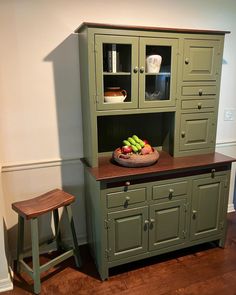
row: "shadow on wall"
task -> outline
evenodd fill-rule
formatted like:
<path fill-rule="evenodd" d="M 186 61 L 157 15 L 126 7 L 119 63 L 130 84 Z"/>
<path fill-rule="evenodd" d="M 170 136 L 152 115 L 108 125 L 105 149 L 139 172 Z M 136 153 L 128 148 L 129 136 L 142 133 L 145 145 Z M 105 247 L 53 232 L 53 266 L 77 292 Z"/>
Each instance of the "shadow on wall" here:
<path fill-rule="evenodd" d="M 83 156 L 83 148 L 82 119 L 81 109 L 80 88 L 79 65 L 79 53 L 78 34 L 71 34 L 48 55 L 43 61 L 52 62 L 53 68 L 56 103 L 58 134 L 61 163 L 61 172 L 62 188 L 67 192 L 76 196 L 76 201 L 72 208 L 78 240 L 81 245 L 86 239 L 85 215 L 84 202 L 84 189 L 83 166 L 79 159 Z"/>
<path fill-rule="evenodd" d="M 234 208 L 236 211 L 236 176 L 235 174 L 234 188 L 233 199 Z"/>

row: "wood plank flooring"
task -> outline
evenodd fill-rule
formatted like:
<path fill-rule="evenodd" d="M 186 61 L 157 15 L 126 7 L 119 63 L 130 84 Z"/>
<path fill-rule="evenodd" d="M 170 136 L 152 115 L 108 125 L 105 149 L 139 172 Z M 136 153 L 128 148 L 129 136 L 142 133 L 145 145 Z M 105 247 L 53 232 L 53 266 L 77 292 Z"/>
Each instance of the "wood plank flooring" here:
<path fill-rule="evenodd" d="M 99 277 L 92 259 L 89 254 L 87 246 L 80 246 L 83 261 L 83 265 L 81 269 L 75 269 L 74 259 L 69 259 L 60 265 L 54 268 L 42 275 L 42 294 L 90 295 L 94 294 L 101 295 L 168 295 L 172 294 L 179 295 L 236 295 L 236 212 L 228 213 L 228 229 L 226 245 L 224 249 L 218 248 L 214 244 L 210 243 L 164 255 L 125 265 L 114 268 L 110 271 L 110 276 L 109 280 L 102 282 Z M 33 286 L 32 280 L 26 275 L 19 276 L 14 274 L 14 291 L 0 293 L 4 295 L 21 295 L 32 294 Z M 48 258 L 45 254 L 41 260 L 45 262 Z"/>

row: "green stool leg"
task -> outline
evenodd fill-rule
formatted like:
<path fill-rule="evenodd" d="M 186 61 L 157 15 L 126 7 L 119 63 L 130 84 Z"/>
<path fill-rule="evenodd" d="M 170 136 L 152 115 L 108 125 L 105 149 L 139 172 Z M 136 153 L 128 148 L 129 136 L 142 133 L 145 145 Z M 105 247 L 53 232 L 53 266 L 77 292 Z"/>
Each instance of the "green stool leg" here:
<path fill-rule="evenodd" d="M 38 229 L 38 219 L 36 218 L 32 218 L 31 221 L 31 231 L 32 247 L 32 251 L 33 267 L 33 271 L 34 289 L 34 293 L 39 294 L 41 289 L 40 274 L 39 252 L 39 248 Z"/>
<path fill-rule="evenodd" d="M 53 210 L 53 214 L 55 229 L 55 236 L 57 248 L 57 250 L 60 250 L 61 248 L 61 236 L 59 226 L 59 218 L 58 209 L 54 209 L 56 210 Z"/>
<path fill-rule="evenodd" d="M 70 205 L 66 206 L 65 207 L 70 227 L 73 240 L 74 255 L 77 268 L 78 267 L 80 267 L 82 263 L 81 262 L 80 254 L 79 253 L 79 249 L 77 241 L 76 233 L 75 230 L 73 218 L 71 207 Z"/>
<path fill-rule="evenodd" d="M 17 271 L 19 274 L 20 270 L 20 260 L 23 259 L 24 243 L 24 218 L 22 216 L 18 215 L 18 229 L 17 252 Z"/>

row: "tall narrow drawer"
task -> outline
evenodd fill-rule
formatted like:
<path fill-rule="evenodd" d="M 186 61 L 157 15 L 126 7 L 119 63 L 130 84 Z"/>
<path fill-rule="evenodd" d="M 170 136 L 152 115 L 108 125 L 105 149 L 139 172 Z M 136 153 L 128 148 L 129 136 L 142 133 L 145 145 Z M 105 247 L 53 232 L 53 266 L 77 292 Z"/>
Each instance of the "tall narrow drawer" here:
<path fill-rule="evenodd" d="M 194 109 L 199 110 L 209 108 L 214 108 L 215 106 L 215 100 L 213 99 L 207 99 L 203 100 L 182 100 L 182 109 Z"/>
<path fill-rule="evenodd" d="M 187 181 L 183 181 L 181 182 L 171 183 L 160 185 L 154 185 L 152 191 L 153 199 L 158 199 L 167 198 L 171 199 L 174 197 L 187 194 L 188 189 L 188 185 Z"/>
<path fill-rule="evenodd" d="M 212 95 L 216 95 L 217 89 L 216 85 L 201 85 L 197 86 L 183 86 L 182 89 L 182 95 L 185 96 L 203 96 Z"/>
<path fill-rule="evenodd" d="M 144 202 L 146 199 L 146 188 L 139 188 L 135 189 L 131 189 L 127 191 L 116 192 L 108 193 L 107 196 L 107 208 L 122 207 L 126 208 L 130 205 L 132 204 Z"/>

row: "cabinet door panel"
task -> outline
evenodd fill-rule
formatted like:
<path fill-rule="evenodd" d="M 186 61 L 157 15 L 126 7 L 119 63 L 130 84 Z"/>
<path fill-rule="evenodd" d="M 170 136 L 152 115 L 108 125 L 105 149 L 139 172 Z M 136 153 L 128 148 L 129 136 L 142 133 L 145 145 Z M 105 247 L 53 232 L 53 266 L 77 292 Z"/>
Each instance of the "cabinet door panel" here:
<path fill-rule="evenodd" d="M 184 198 L 180 200 L 172 201 L 154 205 L 150 206 L 150 222 L 151 220 L 150 226 L 149 241 L 150 245 L 149 246 L 150 250 L 155 250 L 174 245 L 178 244 L 183 242 L 185 238 L 185 229 L 186 209 L 185 205 L 186 201 Z"/>
<path fill-rule="evenodd" d="M 109 254 L 110 260 L 126 258 L 130 256 L 139 254 L 144 253 L 148 250 L 148 228 L 146 223 L 144 222 L 148 220 L 148 211 L 147 207 L 141 207 L 141 208 L 125 210 L 108 214 L 109 224 L 108 234 Z"/>
<path fill-rule="evenodd" d="M 193 192 L 192 209 L 191 232 L 191 239 L 193 240 L 202 238 L 207 237 L 212 234 L 216 234 L 220 232 L 220 220 L 222 212 L 222 207 L 224 195 L 223 188 L 224 181 L 224 177 L 217 176 L 219 177 L 212 178 L 208 178 L 196 180 L 193 181 Z"/>
<path fill-rule="evenodd" d="M 219 48 L 220 42 L 215 40 L 194 40 L 190 39 L 184 41 L 184 50 L 183 81 L 215 81 L 216 79 L 218 69 L 219 65 Z"/>
<path fill-rule="evenodd" d="M 98 35 L 95 37 L 96 67 L 96 76 L 97 88 L 96 90 L 97 110 L 112 110 L 119 109 L 136 108 L 138 105 L 138 73 L 136 69 L 138 66 L 138 37 L 116 36 Z M 114 92 L 114 88 L 120 88 L 116 97 L 112 97 L 112 94 L 108 94 L 105 98 L 105 92 L 109 93 Z M 118 101 L 121 96 L 124 95 L 125 99 L 124 101 Z M 118 94 L 121 90 L 123 94 Z"/>
<path fill-rule="evenodd" d="M 171 106 L 175 106 L 176 92 L 177 59 L 178 41 L 177 39 L 159 38 L 140 38 L 140 53 L 139 62 L 140 66 L 139 83 L 139 107 Z M 157 72 L 150 71 L 148 62 L 148 58 L 154 58 L 154 56 L 158 56 L 161 58 L 160 71 L 158 67 Z"/>
<path fill-rule="evenodd" d="M 200 149 L 212 147 L 214 144 L 214 117 L 213 113 L 204 113 L 198 114 L 182 114 L 181 117 L 180 140 L 180 150 L 185 150 Z"/>

